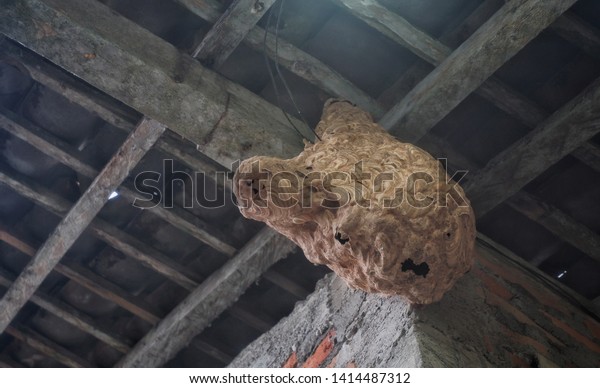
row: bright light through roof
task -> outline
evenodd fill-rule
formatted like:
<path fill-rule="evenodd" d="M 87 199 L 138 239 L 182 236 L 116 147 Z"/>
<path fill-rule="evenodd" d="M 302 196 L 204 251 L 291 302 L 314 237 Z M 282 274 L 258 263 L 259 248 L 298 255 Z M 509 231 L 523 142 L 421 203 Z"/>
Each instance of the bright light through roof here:
<path fill-rule="evenodd" d="M 109 195 L 108 199 L 110 200 L 118 196 L 119 194 L 115 191 L 114 191 Z"/>

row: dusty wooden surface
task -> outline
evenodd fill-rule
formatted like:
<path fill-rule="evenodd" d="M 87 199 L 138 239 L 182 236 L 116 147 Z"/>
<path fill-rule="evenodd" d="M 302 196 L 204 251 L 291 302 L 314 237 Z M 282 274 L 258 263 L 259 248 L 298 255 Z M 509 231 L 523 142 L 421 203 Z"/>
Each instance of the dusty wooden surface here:
<path fill-rule="evenodd" d="M 499 11 L 441 64 L 423 80 L 401 101 L 397 104 L 380 120 L 380 124 L 405 140 L 416 141 L 422 137 L 465 98 L 478 87 L 501 66 L 571 6 L 576 0 L 521 0 L 506 3 Z"/>
<path fill-rule="evenodd" d="M 0 333 L 6 328 L 44 280 L 76 240 L 92 221 L 96 215 L 107 201 L 109 196 L 127 176 L 156 141 L 166 128 L 154 120 L 144 119 L 107 164 L 77 202 L 69 211 L 43 245 L 4 295 L 0 303 Z"/>

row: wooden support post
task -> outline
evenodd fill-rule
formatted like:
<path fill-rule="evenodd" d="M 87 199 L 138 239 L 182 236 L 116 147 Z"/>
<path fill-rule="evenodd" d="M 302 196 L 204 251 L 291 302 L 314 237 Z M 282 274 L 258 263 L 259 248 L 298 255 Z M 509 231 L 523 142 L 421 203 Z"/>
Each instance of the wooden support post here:
<path fill-rule="evenodd" d="M 116 189 L 165 130 L 163 125 L 151 119 L 143 119 L 135 131 L 131 134 L 78 201 L 70 210 L 12 285 L 0 301 L 0 332 L 3 332 L 23 306 L 72 245 L 94 218 L 108 199 L 109 194 Z"/>
<path fill-rule="evenodd" d="M 576 0 L 520 0 L 506 3 L 501 9 L 420 83 L 403 99 L 385 114 L 379 123 L 405 140 L 416 141 L 421 138 L 465 98 L 476 89 L 503 64 L 507 61 L 573 4 Z"/>
<path fill-rule="evenodd" d="M 222 65 L 250 31 L 273 4 L 276 0 L 262 0 L 259 2 L 255 0 L 234 0 L 221 17 L 217 20 L 213 26 L 193 52 L 193 56 L 206 66 L 217 68 Z"/>
<path fill-rule="evenodd" d="M 133 350 L 117 364 L 122 367 L 155 367 L 163 364 L 170 359 L 238 298 L 250 284 L 254 281 L 274 263 L 291 252 L 295 245 L 285 237 L 268 228 L 264 228 L 233 258 L 222 267 L 210 276 L 140 341 L 136 345 Z"/>

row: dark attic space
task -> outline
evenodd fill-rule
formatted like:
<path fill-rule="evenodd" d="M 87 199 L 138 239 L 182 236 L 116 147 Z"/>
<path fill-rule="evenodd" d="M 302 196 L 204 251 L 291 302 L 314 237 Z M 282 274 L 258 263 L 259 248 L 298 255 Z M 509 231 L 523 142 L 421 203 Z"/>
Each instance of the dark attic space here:
<path fill-rule="evenodd" d="M 0 367 L 537 367 L 600 367 L 600 1 L 591 0 L 2 0 L 0 8 Z M 343 207 L 286 214 L 278 220 L 242 209 L 241 198 L 254 201 L 262 186 L 239 187 L 238 175 L 249 158 L 264 158 L 279 168 L 281 159 L 306 156 L 292 171 L 294 177 L 340 167 L 362 152 L 370 159 L 397 141 L 410 143 L 394 168 L 403 172 L 420 163 L 457 181 L 470 204 L 468 213 L 415 216 L 428 226 L 394 239 L 408 224 L 405 215 L 373 217 L 370 209 L 345 218 Z M 326 140 L 340 128 L 353 128 L 356 140 Z M 332 100 L 345 107 L 326 116 Z M 381 165 L 390 164 L 391 153 L 381 156 Z M 316 156 L 301 152 L 314 146 Z"/>

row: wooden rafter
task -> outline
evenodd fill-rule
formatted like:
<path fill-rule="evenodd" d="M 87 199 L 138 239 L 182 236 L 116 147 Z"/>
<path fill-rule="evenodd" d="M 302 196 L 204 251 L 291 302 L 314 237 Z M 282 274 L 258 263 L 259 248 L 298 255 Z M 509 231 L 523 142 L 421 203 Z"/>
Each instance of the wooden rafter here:
<path fill-rule="evenodd" d="M 234 0 L 221 17 L 217 20 L 213 26 L 193 52 L 193 56 L 206 66 L 217 68 L 224 63 L 231 54 L 244 39 L 248 33 L 273 4 L 276 0 L 262 0 L 259 2 L 255 0 Z"/>
<path fill-rule="evenodd" d="M 93 321 L 93 319 L 70 306 L 38 290 L 30 299 L 30 302 L 34 304 L 69 323 L 82 331 L 87 333 L 122 353 L 126 353 L 131 349 L 131 344 L 125 339 L 121 338 L 115 333 L 111 333 L 109 329 L 101 327 Z M 0 285 L 8 289 L 14 280 L 11 275 L 0 269 Z"/>
<path fill-rule="evenodd" d="M 381 117 L 385 112 L 373 98 L 319 60 L 281 38 L 276 41 L 274 34 L 267 32 L 259 26 L 254 26 L 248 33 L 244 43 L 258 52 L 265 52 L 270 59 L 276 60 L 286 69 L 328 93 L 334 96 L 344 98 L 354 102 L 370 112 L 376 117 Z M 215 23 L 222 11 L 222 4 L 213 0 L 177 0 L 184 6 L 193 13 L 211 23 Z"/>
<path fill-rule="evenodd" d="M 574 219 L 555 207 L 545 203 L 534 196 L 521 191 L 517 193 L 507 201 L 508 205 L 517 210 L 532 220 L 540 224 L 563 240 L 569 243 L 596 261 L 600 262 L 600 236 Z"/>
<path fill-rule="evenodd" d="M 241 295 L 245 289 L 273 264 L 291 252 L 295 246 L 289 239 L 268 228 L 264 228 L 233 258 L 208 278 L 141 340 L 137 343 L 133 350 L 120 361 L 118 366 L 125 367 L 155 367 L 163 364 L 174 356 Z"/>
<path fill-rule="evenodd" d="M 513 195 L 547 168 L 567 155 L 600 131 L 600 79 L 597 79 L 581 93 L 529 133 L 510 147 L 492 159 L 486 166 L 471 177 L 465 188 L 470 197 L 476 213 L 480 217 L 497 205 Z"/>
<path fill-rule="evenodd" d="M 11 286 L 0 301 L 0 332 L 4 331 L 22 307 L 32 295 L 72 245 L 92 221 L 96 215 L 107 201 L 109 196 L 127 176 L 165 130 L 163 125 L 151 119 L 143 119 L 135 130 L 130 135 L 110 161 L 106 165 L 73 207 L 68 212 L 45 242 Z"/>
<path fill-rule="evenodd" d="M 5 330 L 6 333 L 52 359 L 57 361 L 66 366 L 78 368 L 87 367 L 93 367 L 91 363 L 59 345 L 34 332 L 33 331 L 23 327 L 8 326 Z"/>
<path fill-rule="evenodd" d="M 425 135 L 444 117 L 500 67 L 572 5 L 576 0 L 524 0 L 508 2 L 489 20 L 398 103 L 386 113 L 379 123 L 402 138 L 411 141 L 417 141 Z"/>
<path fill-rule="evenodd" d="M 42 130 L 32 123 L 5 109 L 0 108 L 0 127 L 58 161 L 86 177 L 93 178 L 98 174 L 97 170 L 90 165 L 84 162 L 80 151 Z M 195 217 L 190 213 L 178 207 L 167 209 L 160 206 L 156 206 L 145 209 L 146 210 L 222 253 L 230 257 L 235 253 L 236 249 L 225 241 L 225 236 L 217 236 L 218 232 L 213 230 L 203 221 Z M 132 202 L 139 197 L 130 185 L 123 185 L 117 191 L 127 200 Z"/>

